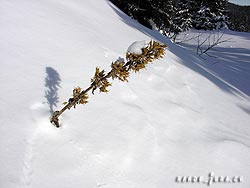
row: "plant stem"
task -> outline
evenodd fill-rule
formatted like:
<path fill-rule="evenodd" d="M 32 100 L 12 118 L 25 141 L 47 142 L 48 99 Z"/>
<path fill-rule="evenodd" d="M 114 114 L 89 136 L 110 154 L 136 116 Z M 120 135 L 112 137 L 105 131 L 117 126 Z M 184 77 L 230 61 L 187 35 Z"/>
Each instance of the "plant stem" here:
<path fill-rule="evenodd" d="M 107 80 L 107 79 L 112 77 L 112 79 L 117 78 L 122 81 L 126 81 L 130 71 L 132 70 L 136 72 L 143 68 L 145 68 L 145 65 L 153 61 L 151 60 L 157 59 L 164 56 L 164 50 L 167 46 L 158 42 L 154 41 L 150 41 L 148 45 L 148 46 L 145 47 L 141 49 L 142 53 L 138 55 L 137 55 L 127 52 L 126 55 L 127 62 L 119 62 L 119 60 L 117 60 L 111 65 L 112 69 L 105 75 L 105 74 L 104 70 L 100 72 L 98 67 L 96 68 L 96 72 L 93 79 L 91 79 L 91 85 L 86 89 L 82 91 L 81 92 L 77 90 L 73 90 L 73 97 L 69 99 L 66 105 L 59 111 L 55 111 L 52 116 L 50 120 L 51 123 L 55 124 L 56 128 L 60 126 L 59 121 L 59 116 L 63 113 L 68 109 L 68 110 L 80 103 L 80 104 L 84 104 L 88 101 L 84 100 L 86 98 L 85 94 L 87 94 L 91 89 L 93 95 L 95 90 L 98 88 L 100 89 L 100 92 L 107 92 L 106 86 L 107 87 L 111 85 Z M 117 68 L 113 67 L 113 65 L 118 63 L 119 67 L 122 63 L 122 69 L 120 66 L 118 71 L 117 73 Z"/>
<path fill-rule="evenodd" d="M 52 116 L 50 120 L 50 121 L 52 124 L 53 122 L 58 129 L 60 125 L 59 122 L 59 117 L 62 113 L 68 109 L 70 109 L 77 104 L 77 103 L 81 98 L 84 94 L 88 93 L 90 90 L 95 88 L 95 84 L 93 82 L 89 87 L 81 92 L 77 98 L 70 98 L 67 104 L 59 111 L 55 111 Z M 111 77 L 111 70 L 108 74 L 100 79 L 99 82 L 103 80 Z"/>

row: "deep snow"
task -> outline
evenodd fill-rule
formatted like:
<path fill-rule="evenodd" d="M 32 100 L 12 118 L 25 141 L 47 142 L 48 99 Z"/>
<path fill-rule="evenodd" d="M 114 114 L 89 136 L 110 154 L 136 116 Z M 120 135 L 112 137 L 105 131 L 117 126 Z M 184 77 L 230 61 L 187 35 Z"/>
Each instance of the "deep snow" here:
<path fill-rule="evenodd" d="M 206 41 L 202 46 L 203 51 L 205 49 L 210 45 L 222 35 L 220 41 L 226 41 L 217 45 L 207 52 L 209 56 L 205 54 L 200 56 L 205 60 L 200 64 L 225 81 L 232 86 L 238 89 L 246 95 L 250 96 L 250 87 L 249 83 L 250 77 L 250 49 L 249 45 L 250 39 L 250 34 L 242 32 L 236 32 L 228 30 L 214 31 L 202 31 L 192 30 L 183 33 L 179 35 L 177 40 L 180 44 L 188 49 L 193 51 L 196 53 L 197 48 L 198 40 L 201 42 Z M 200 35 L 199 39 L 196 36 Z"/>
<path fill-rule="evenodd" d="M 204 61 L 189 50 L 173 44 L 155 31 L 150 31 L 129 18 L 107 1 L 103 0 L 68 1 L 64 0 L 39 1 L 31 0 L 2 0 L 0 10 L 0 55 L 1 59 L 0 80 L 2 91 L 0 95 L 0 130 L 1 134 L 0 145 L 0 188 L 28 187 L 37 188 L 80 188 L 84 187 L 129 188 L 205 187 L 205 184 L 175 183 L 176 176 L 206 176 L 212 171 L 218 176 L 243 176 L 243 183 L 214 183 L 210 187 L 232 187 L 248 188 L 250 184 L 250 138 L 249 97 L 243 87 L 237 87 L 216 73 L 204 65 Z M 84 88 L 88 86 L 96 66 L 109 70 L 110 64 L 119 57 L 124 58 L 127 49 L 133 42 L 152 39 L 158 40 L 169 45 L 164 59 L 156 61 L 138 74 L 131 74 L 128 84 L 114 81 L 109 93 L 91 96 L 88 104 L 66 112 L 61 118 L 62 126 L 59 130 L 49 123 L 51 112 L 62 107 L 62 103 L 70 97 L 73 88 L 77 86 Z M 243 34 L 247 36 L 239 46 L 249 49 L 249 34 Z M 238 55 L 237 58 L 249 64 L 249 58 Z M 236 79 L 245 80 L 245 75 L 237 74 Z M 235 35 L 236 40 L 243 37 Z"/>

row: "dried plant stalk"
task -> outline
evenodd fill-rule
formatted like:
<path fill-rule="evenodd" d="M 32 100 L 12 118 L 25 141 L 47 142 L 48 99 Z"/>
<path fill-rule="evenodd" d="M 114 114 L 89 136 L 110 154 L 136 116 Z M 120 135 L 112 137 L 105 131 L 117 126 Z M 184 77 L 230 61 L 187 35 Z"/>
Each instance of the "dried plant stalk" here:
<path fill-rule="evenodd" d="M 50 121 L 57 127 L 59 127 L 59 116 L 68 109 L 75 108 L 77 104 L 86 104 L 88 97 L 87 93 L 91 90 L 93 95 L 97 88 L 101 92 L 108 92 L 107 88 L 112 84 L 107 80 L 110 78 L 114 79 L 118 79 L 122 81 L 128 81 L 130 71 L 137 72 L 146 67 L 146 65 L 156 59 L 162 58 L 164 56 L 166 45 L 155 41 L 150 41 L 146 46 L 141 49 L 141 54 L 137 54 L 128 52 L 126 54 L 126 62 L 117 60 L 111 64 L 111 70 L 107 73 L 103 70 L 98 67 L 96 69 L 94 77 L 91 80 L 91 85 L 87 89 L 83 90 L 79 87 L 75 88 L 73 91 L 73 97 L 69 98 L 68 102 L 66 102 L 64 107 L 59 111 L 55 111 L 52 116 Z"/>

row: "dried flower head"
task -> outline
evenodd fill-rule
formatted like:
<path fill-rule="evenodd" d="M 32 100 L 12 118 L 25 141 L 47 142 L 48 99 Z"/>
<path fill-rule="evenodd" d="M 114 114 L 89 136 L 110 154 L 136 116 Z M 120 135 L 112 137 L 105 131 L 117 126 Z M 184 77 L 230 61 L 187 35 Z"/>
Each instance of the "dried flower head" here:
<path fill-rule="evenodd" d="M 125 66 L 125 62 L 121 62 L 117 60 L 118 61 L 113 62 L 111 65 L 112 70 L 111 71 L 111 75 L 112 79 L 118 78 L 118 79 L 122 81 L 126 81 L 128 82 L 127 78 L 129 77 L 129 71 L 127 67 Z"/>
<path fill-rule="evenodd" d="M 137 54 L 129 52 L 126 53 L 126 58 L 129 63 L 129 69 L 133 70 L 133 71 L 137 72 L 146 67 L 147 64 L 152 62 L 154 59 L 158 59 L 163 57 L 165 52 L 166 45 L 155 41 L 150 41 L 147 46 L 143 47 L 141 50 L 141 54 Z"/>
<path fill-rule="evenodd" d="M 91 80 L 92 84 L 91 84 L 93 87 L 92 92 L 94 95 L 94 91 L 98 88 L 99 88 L 100 92 L 108 92 L 107 87 L 111 86 L 111 85 L 107 79 L 109 75 L 106 75 L 104 70 L 100 71 L 99 67 L 96 67 L 95 75 L 94 76 Z"/>

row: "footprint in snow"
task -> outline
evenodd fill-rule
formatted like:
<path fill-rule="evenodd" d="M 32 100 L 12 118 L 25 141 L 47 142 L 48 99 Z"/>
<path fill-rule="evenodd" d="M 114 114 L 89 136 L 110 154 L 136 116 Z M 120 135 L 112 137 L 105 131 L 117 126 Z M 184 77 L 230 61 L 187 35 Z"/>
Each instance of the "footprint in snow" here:
<path fill-rule="evenodd" d="M 55 129 L 50 123 L 49 119 L 50 115 L 47 105 L 45 103 L 41 103 L 37 102 L 30 106 L 31 116 L 31 117 L 34 122 L 34 126 L 32 131 L 29 136 L 26 140 L 26 150 L 23 163 L 22 177 L 21 180 L 21 187 L 26 188 L 31 187 L 33 171 L 33 169 L 32 165 L 35 159 L 35 155 L 36 141 L 39 134 L 40 133 L 48 133 Z"/>

